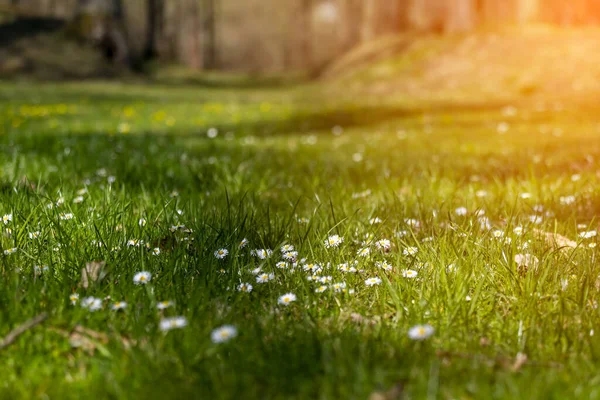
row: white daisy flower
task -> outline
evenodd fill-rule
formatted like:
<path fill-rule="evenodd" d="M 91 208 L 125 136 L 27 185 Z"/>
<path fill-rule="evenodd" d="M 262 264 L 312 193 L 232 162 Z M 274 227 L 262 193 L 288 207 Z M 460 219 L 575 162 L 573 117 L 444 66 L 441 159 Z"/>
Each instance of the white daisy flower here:
<path fill-rule="evenodd" d="M 70 220 L 74 218 L 74 215 L 71 213 L 60 213 L 59 216 L 60 219 L 63 220 Z"/>
<path fill-rule="evenodd" d="M 406 270 L 402 271 L 402 275 L 403 277 L 412 279 L 417 277 L 418 275 L 417 271 L 408 269 L 410 270 Z"/>
<path fill-rule="evenodd" d="M 298 252 L 296 251 L 289 251 L 284 253 L 283 252 L 282 258 L 285 260 L 292 261 L 296 260 L 298 256 Z"/>
<path fill-rule="evenodd" d="M 163 310 L 168 308 L 174 305 L 175 304 L 171 301 L 162 301 L 157 304 L 157 309 L 159 310 Z"/>
<path fill-rule="evenodd" d="M 276 267 L 280 269 L 286 269 L 290 266 L 289 265 L 288 263 L 284 261 L 279 261 L 281 262 L 276 263 Z"/>
<path fill-rule="evenodd" d="M 315 293 L 322 293 L 326 291 L 328 287 L 324 285 L 321 285 L 323 286 L 319 286 L 316 290 L 315 288 Z"/>
<path fill-rule="evenodd" d="M 160 255 L 161 253 L 161 252 L 160 248 L 156 247 L 158 248 L 154 248 L 152 251 L 152 254 L 156 256 Z"/>
<path fill-rule="evenodd" d="M 10 255 L 16 252 L 17 252 L 18 249 L 16 248 L 12 248 L 4 250 L 4 255 Z"/>
<path fill-rule="evenodd" d="M 283 245 L 280 250 L 283 255 L 285 253 L 294 251 L 294 246 L 289 244 L 285 244 L 287 245 Z"/>
<path fill-rule="evenodd" d="M 331 285 L 331 289 L 335 292 L 340 292 L 344 291 L 345 288 L 346 290 L 346 283 L 344 282 L 339 282 Z"/>
<path fill-rule="evenodd" d="M 259 283 L 265 283 L 269 281 L 270 280 L 274 279 L 274 274 L 272 274 L 262 273 L 256 277 L 256 282 Z"/>
<path fill-rule="evenodd" d="M 5 225 L 10 224 L 8 223 L 12 222 L 13 218 L 12 214 L 5 214 L 3 217 L 3 221 Z"/>
<path fill-rule="evenodd" d="M 404 222 L 409 226 L 412 228 L 419 228 L 421 224 L 419 220 L 415 219 L 405 219 Z"/>
<path fill-rule="evenodd" d="M 111 309 L 116 311 L 119 310 L 125 309 L 127 307 L 127 303 L 123 301 L 120 301 L 116 302 L 111 305 Z"/>
<path fill-rule="evenodd" d="M 236 328 L 230 325 L 226 325 L 213 330 L 211 334 L 211 339 L 213 343 L 217 344 L 226 342 L 236 337 L 238 333 Z"/>
<path fill-rule="evenodd" d="M 297 299 L 295 294 L 291 293 L 287 293 L 279 297 L 278 302 L 278 304 L 287 306 L 288 305 L 293 302 Z"/>
<path fill-rule="evenodd" d="M 83 202 L 84 201 L 84 197 L 82 196 L 78 196 L 73 199 L 73 203 L 78 204 Z"/>
<path fill-rule="evenodd" d="M 427 324 L 425 325 L 417 325 L 409 329 L 408 334 L 409 338 L 413 340 L 424 340 L 428 338 L 433 335 L 434 331 L 433 327 Z"/>
<path fill-rule="evenodd" d="M 143 245 L 143 241 L 136 239 L 131 239 L 127 241 L 127 246 L 130 247 L 139 247 L 142 243 Z"/>
<path fill-rule="evenodd" d="M 227 249 L 223 248 L 219 249 L 214 252 L 214 256 L 218 259 L 224 259 L 228 254 L 229 253 Z"/>
<path fill-rule="evenodd" d="M 176 316 L 178 317 L 174 317 L 166 318 L 162 319 L 159 324 L 159 327 L 161 331 L 165 332 L 169 331 L 173 329 L 182 328 L 188 325 L 188 322 L 186 318 L 182 316 Z"/>
<path fill-rule="evenodd" d="M 365 281 L 365 285 L 367 286 L 371 286 L 378 285 L 382 283 L 382 281 L 381 279 L 377 277 L 372 277 L 374 278 L 370 278 Z"/>
<path fill-rule="evenodd" d="M 141 227 L 145 227 L 147 223 L 146 219 L 142 218 L 140 218 L 138 222 L 138 225 Z"/>
<path fill-rule="evenodd" d="M 310 264 L 304 264 L 302 268 L 303 268 L 304 271 L 313 273 L 314 274 L 318 273 L 323 270 L 319 264 L 308 263 Z"/>
<path fill-rule="evenodd" d="M 465 207 L 459 207 L 455 209 L 455 214 L 459 216 L 466 216 L 468 212 L 467 208 Z"/>
<path fill-rule="evenodd" d="M 360 257 L 368 257 L 370 253 L 370 249 L 367 247 L 365 248 L 360 249 L 357 251 L 357 255 Z"/>
<path fill-rule="evenodd" d="M 340 271 L 349 273 L 353 273 L 357 272 L 357 269 L 354 267 L 350 266 L 346 263 L 338 265 L 338 268 Z"/>
<path fill-rule="evenodd" d="M 78 293 L 74 293 L 69 296 L 69 301 L 70 301 L 72 305 L 76 305 L 79 300 L 79 295 Z"/>
<path fill-rule="evenodd" d="M 381 250 L 388 250 L 391 248 L 391 244 L 390 240 L 386 239 L 382 239 L 378 241 L 375 244 L 376 247 Z"/>
<path fill-rule="evenodd" d="M 241 249 L 245 247 L 246 247 L 249 242 L 247 238 L 245 238 L 239 243 L 238 247 Z"/>
<path fill-rule="evenodd" d="M 324 283 L 330 283 L 332 280 L 333 279 L 332 276 L 320 276 L 318 279 L 319 282 Z"/>
<path fill-rule="evenodd" d="M 408 256 L 413 256 L 417 254 L 418 252 L 418 248 L 416 247 L 408 247 L 403 250 L 403 255 Z"/>
<path fill-rule="evenodd" d="M 297 219 L 297 222 L 301 224 L 307 224 L 311 221 L 309 219 L 305 217 L 302 217 Z"/>
<path fill-rule="evenodd" d="M 151 273 L 147 271 L 142 271 L 135 274 L 133 280 L 135 285 L 146 284 L 151 280 Z"/>
<path fill-rule="evenodd" d="M 376 266 L 386 271 L 392 271 L 392 266 L 388 263 L 385 261 L 379 261 L 375 263 Z"/>
<path fill-rule="evenodd" d="M 585 239 L 587 239 L 595 237 L 597 235 L 597 231 L 595 230 L 591 230 L 593 231 L 587 231 L 579 233 L 579 237 Z"/>
<path fill-rule="evenodd" d="M 344 239 L 338 235 L 330 235 L 325 241 L 325 247 L 328 248 L 336 248 L 342 243 Z"/>
<path fill-rule="evenodd" d="M 37 239 L 39 238 L 41 234 L 40 231 L 36 231 L 34 232 L 30 232 L 28 235 L 30 239 Z"/>
<path fill-rule="evenodd" d="M 253 287 L 251 284 L 247 283 L 242 283 L 238 285 L 237 289 L 238 291 L 248 293 L 252 292 L 253 288 Z"/>
<path fill-rule="evenodd" d="M 80 303 L 82 308 L 86 308 L 90 311 L 96 311 L 102 308 L 102 300 L 98 298 L 92 297 L 91 296 L 83 299 Z"/>
<path fill-rule="evenodd" d="M 272 250 L 268 249 L 257 249 L 253 251 L 252 255 L 254 255 L 260 259 L 263 260 L 271 256 L 272 252 Z"/>
<path fill-rule="evenodd" d="M 376 217 L 369 219 L 369 224 L 371 225 L 378 224 L 382 223 L 382 220 L 380 218 Z"/>
<path fill-rule="evenodd" d="M 559 203 L 560 201 L 561 205 L 570 205 L 576 202 L 576 197 L 572 195 L 568 196 L 561 196 L 559 199 Z"/>

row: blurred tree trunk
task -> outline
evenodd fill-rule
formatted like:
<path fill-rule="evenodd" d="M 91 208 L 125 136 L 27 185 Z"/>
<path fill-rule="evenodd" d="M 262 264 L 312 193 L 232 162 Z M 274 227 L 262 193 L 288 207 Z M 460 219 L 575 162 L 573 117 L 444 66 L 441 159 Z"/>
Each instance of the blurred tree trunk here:
<path fill-rule="evenodd" d="M 312 12 L 313 0 L 301 0 L 301 12 L 299 16 L 300 20 L 301 52 L 304 64 L 309 70 L 314 67 L 313 54 L 313 47 L 312 43 L 313 39 L 312 20 Z"/>
<path fill-rule="evenodd" d="M 476 7 L 474 0 L 448 0 L 446 3 L 446 14 L 444 24 L 444 31 L 449 33 L 458 32 L 464 32 L 472 30 L 475 26 L 476 16 Z"/>
<path fill-rule="evenodd" d="M 217 64 L 217 48 L 216 25 L 216 0 L 205 0 L 203 10 L 202 10 L 204 18 L 202 33 L 204 40 L 204 63 L 203 67 L 209 69 L 216 68 Z"/>
<path fill-rule="evenodd" d="M 158 54 L 157 43 L 159 38 L 162 34 L 162 26 L 164 11 L 164 5 L 163 0 L 147 0 L 147 21 L 146 36 L 147 34 L 143 58 L 146 60 L 150 60 L 156 58 Z"/>
<path fill-rule="evenodd" d="M 375 30 L 377 25 L 376 16 L 377 16 L 376 9 L 376 0 L 363 0 L 362 16 L 361 27 L 360 40 L 363 42 L 367 41 L 372 40 L 375 35 Z"/>

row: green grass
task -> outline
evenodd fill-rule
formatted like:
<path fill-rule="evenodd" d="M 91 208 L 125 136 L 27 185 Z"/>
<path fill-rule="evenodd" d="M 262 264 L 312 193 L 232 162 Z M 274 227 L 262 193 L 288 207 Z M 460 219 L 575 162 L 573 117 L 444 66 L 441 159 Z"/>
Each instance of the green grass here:
<path fill-rule="evenodd" d="M 13 214 L 0 241 L 3 249 L 18 248 L 17 252 L 0 258 L 0 336 L 43 311 L 49 314 L 47 321 L 28 331 L 1 352 L 1 398 L 37 398 L 368 399 L 371 393 L 402 385 L 402 399 L 537 399 L 600 398 L 598 276 L 596 238 L 580 239 L 578 233 L 597 228 L 600 145 L 597 110 L 577 104 L 520 105 L 515 109 L 483 105 L 476 108 L 430 104 L 349 102 L 311 88 L 243 90 L 108 84 L 19 84 L 4 82 L 0 86 L 0 215 Z M 309 279 L 300 262 L 296 270 L 276 268 L 282 244 L 294 244 L 300 258 L 323 266 L 321 275 L 346 284 L 345 292 L 314 292 L 321 285 Z M 90 261 L 106 261 L 106 277 L 82 288 L 81 269 Z M 557 249 L 535 235 L 534 228 L 578 240 L 578 248 Z M 68 300 L 72 293 L 104 299 L 100 310 L 92 312 Z M 225 343 L 212 343 L 211 332 L 222 325 L 234 325 L 239 335 Z M 189 326 L 164 333 L 158 328 L 161 318 L 184 315 Z M 406 335 L 412 326 L 427 323 L 436 333 L 425 341 L 413 341 Z M 535 254 L 540 266 L 523 271 L 512 260 L 516 254 Z M 339 249 L 326 249 L 323 241 L 335 233 L 345 238 Z M 251 271 L 259 267 L 275 276 L 269 283 L 258 283 Z M 153 274 L 148 285 L 134 285 L 133 276 L 141 270 Z M 273 255 L 264 261 L 250 255 L 252 249 L 273 249 Z M 288 306 L 278 305 L 278 297 L 292 291 L 298 300 Z M 392 241 L 389 252 L 379 251 L 373 243 L 383 238 Z M 356 262 L 357 273 L 342 273 L 337 264 Z M 125 311 L 111 311 L 110 304 L 119 300 L 128 302 Z M 242 281 L 254 285 L 251 294 L 235 290 Z M 222 261 L 212 255 L 220 247 L 230 250 Z M 157 302 L 173 300 L 174 306 L 159 312 Z M 383 279 L 381 285 L 365 286 L 371 276 Z M 418 271 L 416 280 L 402 277 L 407 269 Z M 73 203 L 79 190 L 87 188 L 83 202 Z M 377 261 L 388 261 L 392 272 L 376 267 Z M 527 363 L 514 365 L 518 353 L 527 355 Z M 481 227 L 481 212 L 488 218 L 491 229 Z M 126 246 L 131 239 L 142 240 L 147 246 Z M 357 250 L 371 248 L 369 257 L 357 257 Z M 336 124 L 345 128 L 341 136 L 331 133 Z M 206 136 L 210 127 L 218 127 L 216 138 Z M 403 254 L 409 246 L 419 249 L 414 256 Z M 467 207 L 467 216 L 457 215 L 457 207 Z M 241 250 L 237 246 L 246 237 L 250 243 Z M 61 213 L 73 213 L 72 220 L 61 219 Z M 574 203 L 565 204 L 564 196 L 574 196 Z M 190 231 L 169 229 L 184 224 Z M 33 266 L 48 266 L 40 275 Z M 497 133 L 502 122 L 510 129 Z"/>

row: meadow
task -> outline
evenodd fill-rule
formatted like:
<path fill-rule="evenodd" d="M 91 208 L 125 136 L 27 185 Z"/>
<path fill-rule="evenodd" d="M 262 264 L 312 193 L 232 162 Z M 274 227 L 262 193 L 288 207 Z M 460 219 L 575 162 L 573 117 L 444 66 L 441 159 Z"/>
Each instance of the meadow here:
<path fill-rule="evenodd" d="M 539 399 L 600 398 L 599 279 L 596 214 L 600 208 L 600 129 L 595 108 L 584 102 L 530 99 L 491 104 L 352 98 L 314 87 L 243 89 L 105 83 L 53 84 L 2 82 L 0 86 L 0 244 L 0 276 L 1 398 L 388 399 Z M 48 317 L 11 339 L 9 332 L 39 315 Z"/>

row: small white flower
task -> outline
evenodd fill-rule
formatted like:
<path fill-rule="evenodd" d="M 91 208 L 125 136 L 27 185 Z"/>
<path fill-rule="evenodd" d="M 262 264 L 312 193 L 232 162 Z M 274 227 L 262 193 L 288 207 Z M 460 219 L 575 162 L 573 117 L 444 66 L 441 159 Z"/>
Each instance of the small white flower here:
<path fill-rule="evenodd" d="M 538 265 L 539 261 L 537 257 L 531 254 L 517 254 L 514 256 L 514 260 L 518 267 L 524 268 L 527 269 L 529 268 L 536 269 Z"/>
<path fill-rule="evenodd" d="M 224 259 L 228 254 L 229 253 L 227 249 L 223 248 L 219 249 L 214 252 L 214 256 L 218 259 Z"/>
<path fill-rule="evenodd" d="M 465 207 L 459 207 L 455 209 L 455 214 L 459 216 L 466 216 L 468 212 L 467 208 Z"/>
<path fill-rule="evenodd" d="M 357 272 L 357 269 L 354 267 L 350 266 L 346 263 L 338 265 L 338 268 L 340 271 L 349 273 L 353 273 Z"/>
<path fill-rule="evenodd" d="M 262 273 L 256 277 L 256 282 L 259 283 L 265 283 L 269 281 L 270 280 L 274 279 L 274 274 L 272 274 Z"/>
<path fill-rule="evenodd" d="M 12 214 L 5 214 L 3 217 L 3 221 L 5 225 L 10 224 L 8 223 L 12 222 L 13 218 Z"/>
<path fill-rule="evenodd" d="M 322 283 L 329 283 L 333 280 L 332 276 L 320 276 L 318 279 L 319 282 Z"/>
<path fill-rule="evenodd" d="M 123 301 L 119 301 L 117 302 L 116 302 L 111 305 L 111 309 L 116 311 L 117 310 L 121 310 L 126 308 L 127 307 L 127 303 Z"/>
<path fill-rule="evenodd" d="M 408 247 L 403 250 L 403 255 L 409 256 L 413 256 L 417 254 L 418 252 L 418 248 L 416 247 Z"/>
<path fill-rule="evenodd" d="M 413 219 L 405 219 L 405 223 L 412 228 L 419 228 L 421 224 L 419 220 Z"/>
<path fill-rule="evenodd" d="M 322 293 L 326 291 L 327 290 L 327 286 L 323 285 L 321 286 L 319 286 L 316 290 L 315 288 L 315 293 Z"/>
<path fill-rule="evenodd" d="M 382 280 L 381 279 L 377 277 L 372 277 L 374 278 L 370 278 L 365 281 L 365 285 L 368 286 L 372 286 L 381 284 Z"/>
<path fill-rule="evenodd" d="M 84 197 L 82 196 L 78 196 L 73 199 L 73 203 L 78 204 L 83 202 L 84 201 Z"/>
<path fill-rule="evenodd" d="M 410 270 L 406 270 L 402 271 L 402 275 L 403 277 L 413 279 L 411 278 L 416 278 L 418 275 L 417 271 L 412 270 L 408 269 Z"/>
<path fill-rule="evenodd" d="M 359 249 L 357 253 L 358 256 L 361 257 L 368 257 L 370 253 L 370 249 L 368 247 L 364 247 L 366 248 Z"/>
<path fill-rule="evenodd" d="M 597 235 L 597 231 L 593 230 L 591 231 L 589 231 L 581 232 L 579 235 L 580 238 L 587 239 L 595 237 Z"/>
<path fill-rule="evenodd" d="M 570 205 L 576 202 L 576 197 L 572 195 L 568 196 L 561 196 L 559 199 L 559 200 L 562 205 Z"/>
<path fill-rule="evenodd" d="M 376 266 L 386 271 L 392 271 L 392 267 L 390 264 L 385 261 L 379 262 L 379 261 L 375 263 Z"/>
<path fill-rule="evenodd" d="M 476 191 L 475 195 L 480 198 L 485 197 L 488 195 L 488 192 L 484 190 L 480 190 Z"/>
<path fill-rule="evenodd" d="M 156 247 L 158 248 L 154 248 L 152 251 L 153 255 L 157 256 L 161 254 L 161 252 L 160 248 Z"/>
<path fill-rule="evenodd" d="M 386 239 L 381 239 L 375 243 L 376 247 L 381 250 L 388 250 L 391 248 L 391 244 L 390 240 Z"/>
<path fill-rule="evenodd" d="M 288 264 L 288 263 L 284 261 L 279 261 L 281 262 L 276 263 L 276 267 L 280 269 L 287 269 L 289 265 Z"/>
<path fill-rule="evenodd" d="M 297 299 L 295 294 L 291 293 L 287 293 L 279 297 L 278 302 L 278 304 L 287 306 L 288 305 L 293 302 Z"/>
<path fill-rule="evenodd" d="M 369 219 L 369 224 L 371 225 L 378 224 L 379 224 L 383 221 L 380 218 L 376 217 Z"/>
<path fill-rule="evenodd" d="M 298 256 L 298 252 L 296 251 L 288 251 L 283 254 L 282 257 L 284 260 L 293 261 L 295 261 L 296 260 Z"/>
<path fill-rule="evenodd" d="M 336 248 L 342 243 L 344 239 L 338 235 L 333 235 L 328 237 L 329 238 L 325 240 L 325 247 L 328 248 Z"/>
<path fill-rule="evenodd" d="M 92 297 L 91 296 L 83 299 L 80 304 L 82 308 L 86 308 L 90 311 L 94 311 L 98 310 L 102 308 L 102 300 L 98 298 Z"/>
<path fill-rule="evenodd" d="M 185 317 L 179 316 L 175 317 L 165 318 L 160 321 L 159 327 L 161 331 L 165 332 L 178 328 L 182 328 L 188 325 L 187 319 Z"/>
<path fill-rule="evenodd" d="M 307 263 L 309 264 L 304 264 L 302 268 L 303 268 L 304 271 L 314 273 L 312 274 L 316 274 L 323 270 L 319 264 Z"/>
<path fill-rule="evenodd" d="M 17 252 L 17 248 L 12 248 L 4 250 L 4 255 L 10 255 L 16 252 Z"/>
<path fill-rule="evenodd" d="M 211 339 L 213 343 L 217 344 L 226 342 L 237 336 L 237 329 L 233 326 L 229 325 L 225 325 L 216 329 L 212 331 L 211 335 Z"/>
<path fill-rule="evenodd" d="M 139 247 L 142 243 L 143 245 L 143 241 L 136 239 L 130 239 L 129 241 L 128 239 L 127 246 L 130 247 Z"/>
<path fill-rule="evenodd" d="M 294 246 L 289 244 L 285 244 L 287 245 L 283 245 L 280 250 L 282 254 L 286 254 L 285 253 L 294 251 Z"/>
<path fill-rule="evenodd" d="M 331 285 L 331 287 L 334 292 L 339 292 L 337 293 L 344 291 L 346 288 L 346 283 L 344 282 L 339 282 Z"/>
<path fill-rule="evenodd" d="M 70 220 L 74 218 L 74 215 L 71 213 L 60 213 L 59 216 L 60 219 L 63 220 Z"/>
<path fill-rule="evenodd" d="M 238 247 L 241 249 L 245 247 L 246 247 L 249 242 L 247 238 L 245 238 L 239 243 Z"/>
<path fill-rule="evenodd" d="M 157 309 L 159 310 L 163 310 L 169 308 L 169 307 L 173 306 L 174 303 L 171 301 L 162 301 L 157 304 Z"/>
<path fill-rule="evenodd" d="M 248 293 L 252 292 L 253 288 L 253 287 L 251 284 L 247 283 L 242 283 L 238 285 L 237 289 L 238 291 Z"/>
<path fill-rule="evenodd" d="M 146 219 L 142 218 L 140 218 L 138 222 L 138 225 L 141 227 L 145 227 L 147 223 Z"/>
<path fill-rule="evenodd" d="M 151 273 L 146 271 L 142 271 L 135 274 L 133 280 L 135 285 L 146 284 L 151 280 Z"/>
<path fill-rule="evenodd" d="M 271 256 L 272 252 L 272 250 L 268 249 L 256 249 L 251 252 L 252 255 L 254 255 L 260 259 L 263 260 Z"/>
<path fill-rule="evenodd" d="M 37 239 L 39 238 L 41 234 L 40 231 L 36 231 L 34 232 L 30 232 L 28 235 L 30 239 Z"/>
<path fill-rule="evenodd" d="M 74 293 L 69 296 L 69 299 L 72 305 L 76 305 L 79 300 L 79 295 L 78 293 Z"/>
<path fill-rule="evenodd" d="M 415 340 L 424 340 L 428 338 L 433 335 L 435 329 L 431 326 L 426 324 L 427 325 L 417 325 L 413 327 L 408 331 L 408 335 L 410 339 Z"/>

